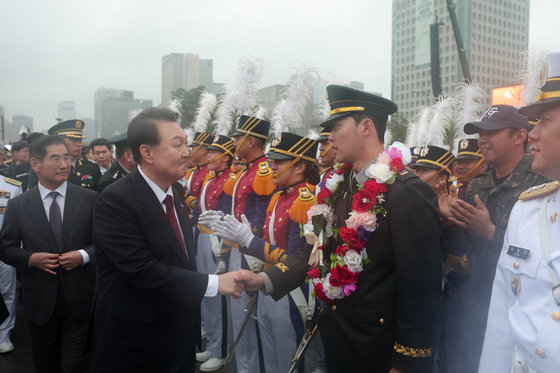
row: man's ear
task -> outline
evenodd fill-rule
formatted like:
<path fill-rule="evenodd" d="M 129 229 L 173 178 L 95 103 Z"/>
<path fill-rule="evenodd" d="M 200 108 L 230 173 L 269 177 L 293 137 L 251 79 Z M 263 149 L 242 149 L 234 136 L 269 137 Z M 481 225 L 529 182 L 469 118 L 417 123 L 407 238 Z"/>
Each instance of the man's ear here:
<path fill-rule="evenodd" d="M 36 158 L 30 158 L 30 165 L 34 172 L 38 174 L 39 166 L 40 161 Z"/>
<path fill-rule="evenodd" d="M 153 164 L 154 162 L 153 156 L 153 152 L 150 146 L 143 144 L 142 144 L 139 149 L 141 157 L 147 164 Z"/>

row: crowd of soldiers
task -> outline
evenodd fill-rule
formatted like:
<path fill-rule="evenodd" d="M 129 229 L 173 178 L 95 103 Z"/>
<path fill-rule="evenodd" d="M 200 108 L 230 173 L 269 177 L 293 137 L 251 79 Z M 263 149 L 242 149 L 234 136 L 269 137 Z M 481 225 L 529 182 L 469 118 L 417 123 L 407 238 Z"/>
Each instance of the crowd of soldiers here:
<path fill-rule="evenodd" d="M 198 272 L 212 275 L 235 272 L 235 283 L 244 289 L 240 297 L 204 296 L 199 306 L 206 347 L 195 354 L 201 371 L 222 370 L 235 360 L 237 372 L 480 372 L 556 372 L 560 364 L 560 344 L 556 336 L 560 325 L 560 256 L 554 245 L 560 237 L 557 229 L 560 180 L 560 52 L 547 55 L 541 91 L 534 101 L 519 109 L 506 105 L 493 105 L 459 124 L 461 134 L 453 143 L 456 148 L 445 147 L 437 133 L 446 103 L 443 97 L 433 110 L 431 123 L 409 138 L 408 144 L 383 145 L 388 117 L 398 110 L 392 100 L 340 85 L 327 86 L 330 111 L 317 137 L 297 135 L 253 114 L 241 114 L 230 132 L 199 130 L 189 140 L 187 174 L 179 180 L 188 217 L 177 216 L 189 220 L 196 246 L 189 248 L 185 229 L 172 226 L 186 254 L 194 253 Z M 0 288 L 10 315 L 0 327 L 0 354 L 14 349 L 9 336 L 14 325 L 16 272 L 18 268 L 37 371 L 86 371 L 89 325 L 79 336 L 81 351 L 58 352 L 60 361 L 45 356 L 79 340 L 64 341 L 66 321 L 52 321 L 61 309 L 70 314 L 83 305 L 92 308 L 96 250 L 90 237 L 79 244 L 77 265 L 65 257 L 64 240 L 74 238 L 61 214 L 72 214 L 67 204 L 58 209 L 56 194 L 43 200 L 56 251 L 43 257 L 26 243 L 34 240 L 21 225 L 18 209 L 26 195 L 42 194 L 50 171 L 43 166 L 45 149 L 60 145 L 67 149 L 70 167 L 64 181 L 105 194 L 136 168 L 140 159 L 152 159 L 147 149 L 135 149 L 126 133 L 110 139 L 94 139 L 82 156 L 83 121 L 73 120 L 55 124 L 44 138 L 34 134 L 12 146 L 12 165 L 5 161 L 0 179 L 0 212 L 3 219 Z M 49 302 L 34 294 L 42 278 L 33 269 L 61 276 L 57 287 L 67 295 L 64 301 Z M 95 197 L 84 193 L 80 206 L 81 211 L 93 216 Z M 66 284 L 59 266 L 68 272 L 82 270 L 89 273 Z M 75 290 L 89 298 L 75 304 L 69 295 Z M 70 230 L 92 229 L 91 217 Z M 34 307 L 53 308 L 42 320 Z M 98 280 L 107 268 L 96 267 Z M 68 188 L 67 203 L 75 203 Z M 145 322 L 143 309 L 137 319 Z M 62 341 L 47 342 L 54 335 Z M 13 204 L 7 202 L 23 193 Z M 94 361 L 93 371 L 101 371 Z M 90 320 L 91 314 L 78 319 Z"/>

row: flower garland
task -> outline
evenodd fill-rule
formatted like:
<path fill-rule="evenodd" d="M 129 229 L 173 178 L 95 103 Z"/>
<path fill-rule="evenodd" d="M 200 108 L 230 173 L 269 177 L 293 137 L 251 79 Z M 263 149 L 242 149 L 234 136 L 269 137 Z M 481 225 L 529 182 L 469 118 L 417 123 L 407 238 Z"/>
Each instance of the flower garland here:
<path fill-rule="evenodd" d="M 345 222 L 346 226 L 335 228 L 334 201 L 341 197 L 342 191 L 339 187 L 345 179 L 344 175 L 351 170 L 352 164 L 338 164 L 334 167 L 334 171 L 328 179 L 319 184 L 321 190 L 317 196 L 318 204 L 310 208 L 308 212 L 309 221 L 304 227 L 304 234 L 308 243 L 314 246 L 309 261 L 311 268 L 307 273 L 308 279 L 314 286 L 314 293 L 316 297 L 328 303 L 333 303 L 337 299 L 341 299 L 350 295 L 355 291 L 359 274 L 371 260 L 367 256 L 366 244 L 369 237 L 378 227 L 377 216 L 385 216 L 387 212 L 382 205 L 389 185 L 393 184 L 398 173 L 403 170 L 405 164 L 409 163 L 411 158 L 409 149 L 401 143 L 396 142 L 380 154 L 375 163 L 367 167 L 365 173 L 368 179 L 353 197 L 352 210 Z M 338 237 L 344 242 L 337 247 L 335 252 L 331 253 L 328 261 L 323 261 L 323 245 Z"/>

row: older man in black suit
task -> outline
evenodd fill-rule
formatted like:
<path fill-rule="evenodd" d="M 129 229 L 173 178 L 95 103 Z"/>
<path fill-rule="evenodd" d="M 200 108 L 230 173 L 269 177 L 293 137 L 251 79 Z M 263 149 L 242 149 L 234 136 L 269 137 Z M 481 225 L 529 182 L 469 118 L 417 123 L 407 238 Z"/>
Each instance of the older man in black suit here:
<path fill-rule="evenodd" d="M 128 140 L 138 167 L 127 176 L 108 186 L 100 196 L 96 206 L 94 234 L 96 246 L 97 274 L 97 285 L 93 327 L 93 372 L 195 372 L 195 344 L 200 340 L 200 304 L 203 297 L 221 294 L 241 296 L 241 288 L 233 282 L 233 274 L 211 275 L 197 273 L 194 254 L 194 242 L 181 187 L 176 181 L 186 174 L 188 150 L 186 134 L 177 123 L 177 114 L 167 109 L 153 108 L 144 111 L 132 120 L 128 128 Z"/>
<path fill-rule="evenodd" d="M 46 136 L 33 143 L 30 164 L 37 175 L 39 183 L 27 192 L 9 201 L 2 228 L 2 247 L 0 251 L 1 260 L 17 268 L 21 278 L 25 313 L 29 326 L 36 372 L 83 372 L 87 366 L 87 346 L 94 287 L 92 220 L 97 193 L 71 184 L 67 182 L 71 167 L 70 156 L 63 138 L 55 136 Z"/>

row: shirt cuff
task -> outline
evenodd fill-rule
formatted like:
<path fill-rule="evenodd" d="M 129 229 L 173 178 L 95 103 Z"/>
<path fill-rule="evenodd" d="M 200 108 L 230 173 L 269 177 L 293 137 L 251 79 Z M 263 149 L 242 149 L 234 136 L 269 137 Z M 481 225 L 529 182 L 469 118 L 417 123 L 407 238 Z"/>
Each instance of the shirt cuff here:
<path fill-rule="evenodd" d="M 90 258 L 88 253 L 85 250 L 81 249 L 79 250 L 78 250 L 82 256 L 83 260 L 82 266 L 90 262 Z"/>
<path fill-rule="evenodd" d="M 264 282 L 264 287 L 260 290 L 266 295 L 270 295 L 274 290 L 273 285 L 269 277 L 266 273 L 262 272 L 258 273 L 258 275 L 262 277 Z"/>
<path fill-rule="evenodd" d="M 208 276 L 208 282 L 206 291 L 204 296 L 207 297 L 213 297 L 217 295 L 218 294 L 218 290 L 219 280 L 218 275 L 210 274 Z"/>

